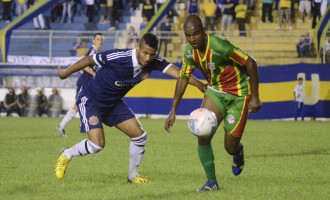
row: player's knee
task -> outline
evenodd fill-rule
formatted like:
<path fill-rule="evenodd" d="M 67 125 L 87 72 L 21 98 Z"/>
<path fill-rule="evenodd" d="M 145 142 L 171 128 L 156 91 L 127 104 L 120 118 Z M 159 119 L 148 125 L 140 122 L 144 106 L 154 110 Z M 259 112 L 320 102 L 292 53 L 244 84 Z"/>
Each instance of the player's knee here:
<path fill-rule="evenodd" d="M 96 144 L 89 140 L 86 140 L 85 145 L 85 146 L 87 153 L 92 154 L 94 154 L 102 150 L 104 146 L 104 141 L 103 144 L 99 145 L 100 144 Z"/>
<path fill-rule="evenodd" d="M 143 134 L 137 137 L 131 138 L 131 141 L 134 145 L 142 147 L 143 145 L 144 147 L 147 141 L 147 132 L 144 132 Z"/>
<path fill-rule="evenodd" d="M 235 155 L 237 151 L 237 148 L 234 147 L 234 145 L 227 145 L 226 143 L 225 148 L 228 154 L 233 155 Z"/>

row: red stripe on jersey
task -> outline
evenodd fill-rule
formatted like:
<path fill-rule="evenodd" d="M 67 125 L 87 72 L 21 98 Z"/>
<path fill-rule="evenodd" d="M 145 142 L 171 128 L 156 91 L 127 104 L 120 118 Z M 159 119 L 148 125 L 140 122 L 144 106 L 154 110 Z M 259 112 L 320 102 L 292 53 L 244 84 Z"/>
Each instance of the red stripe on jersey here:
<path fill-rule="evenodd" d="M 231 53 L 230 57 L 231 57 L 236 61 L 242 66 L 245 65 L 246 61 L 246 59 L 242 57 L 238 54 L 235 52 L 235 50 Z"/>
<path fill-rule="evenodd" d="M 207 76 L 206 75 L 204 70 L 203 69 L 202 64 L 200 60 L 196 49 L 193 50 L 194 54 L 194 60 L 198 67 L 201 71 L 202 72 L 204 77 L 205 77 L 206 80 L 208 80 Z"/>
<path fill-rule="evenodd" d="M 238 94 L 237 81 L 238 81 L 236 72 L 234 68 L 234 66 L 230 65 L 232 66 L 225 67 L 223 72 L 222 72 L 220 76 L 220 81 L 219 79 L 222 89 L 222 91 L 225 92 L 238 96 Z"/>

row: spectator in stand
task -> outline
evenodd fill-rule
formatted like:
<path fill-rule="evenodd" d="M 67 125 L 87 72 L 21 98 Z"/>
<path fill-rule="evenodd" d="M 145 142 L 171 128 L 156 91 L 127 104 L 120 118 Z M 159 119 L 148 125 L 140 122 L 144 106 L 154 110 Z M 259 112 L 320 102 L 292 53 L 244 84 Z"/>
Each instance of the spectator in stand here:
<path fill-rule="evenodd" d="M 282 24 L 284 23 L 283 19 L 285 14 L 285 18 L 286 20 L 289 24 L 289 30 L 292 30 L 291 17 L 291 0 L 280 0 L 279 7 L 279 25 L 276 30 L 281 30 L 282 28 Z"/>
<path fill-rule="evenodd" d="M 110 22 L 110 28 L 107 30 L 113 30 L 117 29 L 115 27 L 115 20 L 113 14 L 114 16 L 114 1 L 112 0 L 107 0 L 107 15 Z"/>
<path fill-rule="evenodd" d="M 214 31 L 215 15 L 216 9 L 216 5 L 213 0 L 207 0 L 204 4 L 203 9 L 205 16 L 205 26 L 206 30 L 210 30 L 208 28 L 210 24 L 210 27 L 211 31 Z"/>
<path fill-rule="evenodd" d="M 82 0 L 74 0 L 73 11 L 73 13 L 76 17 L 76 15 L 81 16 L 82 8 Z"/>
<path fill-rule="evenodd" d="M 17 0 L 16 4 L 17 6 L 17 15 L 19 16 L 24 13 L 25 13 L 27 9 L 27 5 L 26 0 Z"/>
<path fill-rule="evenodd" d="M 106 23 L 107 11 L 107 0 L 99 0 L 100 11 L 101 11 L 100 19 L 99 23 L 102 24 L 106 24 L 107 22 Z"/>
<path fill-rule="evenodd" d="M 47 108 L 48 104 L 47 97 L 43 94 L 43 90 L 41 88 L 37 88 L 37 115 L 40 117 L 42 117 L 43 114 L 47 114 Z"/>
<path fill-rule="evenodd" d="M 75 54 L 79 57 L 84 57 L 88 51 L 89 50 L 87 46 L 87 43 L 86 42 L 82 42 L 82 46 L 76 50 L 77 53 Z"/>
<path fill-rule="evenodd" d="M 298 23 L 303 23 L 304 19 L 304 11 L 306 11 L 308 19 L 308 23 L 311 23 L 311 1 L 309 0 L 300 0 L 299 5 L 299 9 L 298 7 L 300 14 L 300 21 L 299 19 Z"/>
<path fill-rule="evenodd" d="M 317 18 L 316 20 L 317 16 L 319 21 L 321 17 L 321 11 L 320 9 L 322 0 L 312 0 L 313 5 L 314 3 L 313 10 L 313 16 L 312 29 L 314 29 L 317 23 L 316 24 Z"/>
<path fill-rule="evenodd" d="M 7 111 L 7 117 L 10 116 L 10 115 L 12 112 L 19 113 L 19 111 L 17 105 L 17 97 L 15 93 L 15 90 L 11 87 L 8 88 L 8 93 L 6 94 L 5 99 L 3 103 L 4 103 L 4 107 Z"/>
<path fill-rule="evenodd" d="M 75 52 L 73 54 L 73 56 L 77 56 L 77 49 L 81 48 L 82 46 L 82 41 L 81 37 L 77 37 L 77 41 L 73 47 L 71 51 Z"/>
<path fill-rule="evenodd" d="M 142 16 L 146 16 L 148 20 L 149 22 L 150 20 L 153 16 L 155 13 L 155 9 L 154 4 L 150 1 L 152 0 L 145 0 L 144 4 L 143 5 L 142 12 Z"/>
<path fill-rule="evenodd" d="M 59 117 L 61 113 L 62 109 L 62 103 L 63 101 L 56 88 L 53 88 L 52 90 L 52 94 L 49 96 L 48 101 L 48 116 L 51 117 Z"/>
<path fill-rule="evenodd" d="M 45 24 L 43 15 L 42 13 L 40 14 L 36 17 L 33 18 L 34 29 L 37 30 L 41 29 L 44 30 L 45 30 Z M 31 3 L 27 5 L 31 5 L 28 7 L 30 7 L 39 1 L 40 0 L 34 0 L 33 2 L 29 2 Z"/>
<path fill-rule="evenodd" d="M 25 116 L 24 110 L 25 112 L 25 107 L 29 106 L 27 105 L 28 101 L 29 95 L 25 86 L 22 86 L 21 89 L 21 95 L 20 93 L 17 97 L 17 104 L 19 111 L 19 115 L 21 116 Z"/>
<path fill-rule="evenodd" d="M 88 23 L 93 23 L 94 19 L 94 7 L 95 3 L 94 0 L 86 0 L 87 12 L 86 14 L 88 19 Z"/>
<path fill-rule="evenodd" d="M 170 18 L 168 17 L 167 17 L 165 22 L 162 23 L 160 27 L 160 31 L 166 31 L 167 33 L 161 33 L 160 43 L 159 47 L 159 51 L 160 51 L 163 43 L 164 43 L 164 57 L 168 56 L 167 55 L 167 46 L 169 38 L 167 38 L 170 34 L 167 32 L 170 32 L 172 30 L 172 26 L 170 22 Z"/>
<path fill-rule="evenodd" d="M 133 10 L 137 10 L 135 9 L 139 8 L 139 2 L 141 1 L 137 0 L 130 0 L 131 6 L 131 10 L 130 8 L 131 12 Z"/>
<path fill-rule="evenodd" d="M 272 11 L 273 5 L 273 0 L 263 0 L 262 9 L 262 18 L 260 22 L 261 23 L 265 23 L 266 21 L 266 14 L 268 14 L 268 23 L 272 23 L 273 21 Z"/>
<path fill-rule="evenodd" d="M 304 42 L 306 49 L 306 56 L 309 57 L 313 57 L 313 38 L 310 36 L 309 31 L 306 31 L 305 36 Z"/>
<path fill-rule="evenodd" d="M 10 23 L 12 21 L 12 17 L 11 12 L 12 4 L 13 0 L 2 0 L 2 6 L 3 4 L 2 13 L 2 19 L 1 21 L 6 23 Z"/>
<path fill-rule="evenodd" d="M 255 5 L 254 0 L 245 0 L 245 2 L 243 2 L 246 6 L 247 4 L 247 9 L 250 10 L 254 10 L 255 9 Z"/>
<path fill-rule="evenodd" d="M 148 23 L 148 18 L 145 16 L 143 16 L 143 21 L 140 25 L 140 31 L 142 32 L 147 25 Z"/>
<path fill-rule="evenodd" d="M 306 55 L 305 39 L 305 35 L 301 35 L 300 41 L 299 42 L 296 47 L 298 55 L 298 57 L 305 57 Z"/>
<path fill-rule="evenodd" d="M 51 19 L 52 23 L 56 23 L 60 22 L 62 14 L 62 7 L 63 7 L 61 3 L 57 2 L 59 3 L 54 4 L 51 9 Z"/>
<path fill-rule="evenodd" d="M 321 58 L 322 64 L 329 63 L 330 63 L 330 36 L 328 36 L 328 39 L 326 39 L 324 46 L 321 50 Z M 323 60 L 323 48 L 325 48 L 325 60 Z"/>
<path fill-rule="evenodd" d="M 237 22 L 239 30 L 239 35 L 242 36 L 246 36 L 245 21 L 247 9 L 247 5 L 244 4 L 244 0 L 239 0 L 239 4 L 235 7 L 236 17 Z"/>
<path fill-rule="evenodd" d="M 63 0 L 63 7 L 62 14 L 61 23 L 64 23 L 66 20 L 66 16 L 67 18 L 67 20 L 69 24 L 73 23 L 72 22 L 72 6 L 74 2 L 72 1 L 74 0 Z"/>
<path fill-rule="evenodd" d="M 198 14 L 198 0 L 188 0 L 187 3 L 187 13 L 190 14 Z"/>
<path fill-rule="evenodd" d="M 128 31 L 127 36 L 126 48 L 136 48 L 137 46 L 137 36 L 138 38 L 137 32 L 136 32 L 134 27 L 132 26 L 131 25 Z"/>
<path fill-rule="evenodd" d="M 233 16 L 235 12 L 234 7 L 234 3 L 230 0 L 226 0 L 222 5 L 224 9 L 222 18 L 221 29 L 221 35 L 224 35 L 225 26 L 227 29 L 227 37 L 228 37 L 230 33 L 230 29 L 233 18 Z"/>

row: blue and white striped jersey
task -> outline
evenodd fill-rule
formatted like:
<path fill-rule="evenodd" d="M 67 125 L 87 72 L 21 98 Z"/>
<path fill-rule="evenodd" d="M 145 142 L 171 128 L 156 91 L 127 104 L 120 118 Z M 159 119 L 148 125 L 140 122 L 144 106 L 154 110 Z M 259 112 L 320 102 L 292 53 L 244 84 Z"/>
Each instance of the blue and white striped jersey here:
<path fill-rule="evenodd" d="M 83 70 L 80 70 L 81 73 L 78 78 L 77 83 L 77 87 L 80 87 L 85 84 L 93 78 L 93 76 L 87 72 Z M 98 52 L 95 47 L 94 44 L 88 51 L 85 56 L 91 56 Z M 98 68 L 98 66 L 88 66 L 95 72 L 97 72 Z"/>
<path fill-rule="evenodd" d="M 158 55 L 154 59 L 149 65 L 144 67 L 138 64 L 136 55 L 137 51 L 136 49 L 114 49 L 94 54 L 93 57 L 94 61 L 100 68 L 95 77 L 84 86 L 81 93 L 83 93 L 78 96 L 84 95 L 98 102 L 100 107 L 108 107 L 110 102 L 114 102 L 119 100 L 123 98 L 129 90 L 139 83 L 143 80 L 146 79 L 153 70 L 157 70 L 161 71 L 165 73 L 167 69 L 172 65 L 165 60 L 165 59 Z"/>

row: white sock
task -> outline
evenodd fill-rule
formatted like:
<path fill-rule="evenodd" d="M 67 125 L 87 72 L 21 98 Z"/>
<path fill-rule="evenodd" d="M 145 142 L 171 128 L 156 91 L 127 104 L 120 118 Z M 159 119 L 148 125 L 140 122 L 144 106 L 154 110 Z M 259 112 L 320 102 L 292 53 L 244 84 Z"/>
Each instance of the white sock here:
<path fill-rule="evenodd" d="M 131 138 L 131 141 L 129 151 L 130 158 L 129 165 L 129 174 L 128 179 L 132 180 L 133 179 L 138 175 L 138 168 L 143 158 L 145 150 L 145 146 L 147 139 L 147 133 L 145 132 L 140 136 L 135 138 Z"/>
<path fill-rule="evenodd" d="M 87 154 L 94 154 L 102 150 L 102 147 L 99 146 L 93 143 L 89 140 L 86 139 L 68 149 L 65 149 L 63 153 L 64 155 L 70 159 L 74 156 L 83 156 Z"/>
<path fill-rule="evenodd" d="M 74 108 L 70 108 L 59 125 L 63 130 L 64 128 L 68 122 L 72 120 L 75 116 L 77 112 Z"/>

